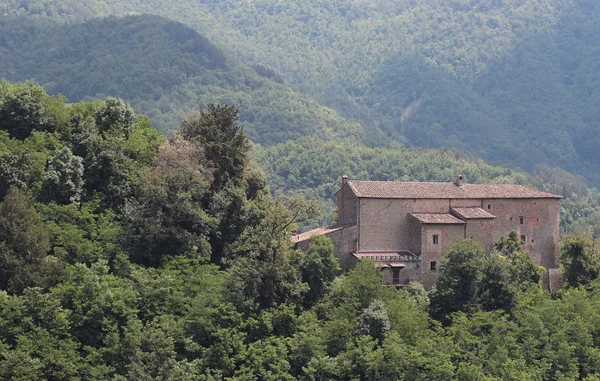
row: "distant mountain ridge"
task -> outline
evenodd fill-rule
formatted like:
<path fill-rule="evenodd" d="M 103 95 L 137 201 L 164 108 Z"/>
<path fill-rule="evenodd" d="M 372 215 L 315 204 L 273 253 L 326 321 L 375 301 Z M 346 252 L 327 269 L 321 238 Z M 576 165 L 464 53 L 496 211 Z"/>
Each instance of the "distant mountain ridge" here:
<path fill-rule="evenodd" d="M 206 38 L 187 26 L 158 16 L 144 15 L 120 18 L 110 17 L 82 23 L 66 24 L 28 18 L 0 19 L 0 77 L 10 80 L 33 79 L 44 86 L 52 94 L 62 94 L 73 101 L 111 96 L 122 97 L 149 116 L 155 126 L 168 134 L 177 129 L 182 118 L 194 109 L 199 109 L 210 103 L 236 104 L 240 109 L 240 116 L 250 137 L 256 142 L 269 145 L 302 136 L 318 135 L 327 138 L 350 138 L 355 140 L 365 133 L 363 127 L 355 121 L 348 121 L 332 110 L 321 106 L 313 97 L 295 92 L 288 86 L 267 77 L 273 74 L 266 68 L 250 69 L 224 53 Z"/>
<path fill-rule="evenodd" d="M 115 3 L 102 0 L 29 2 L 13 0 L 0 13 L 72 21 L 110 14 L 153 13 L 181 21 L 200 31 L 250 65 L 259 64 L 273 69 L 298 89 L 316 96 L 321 102 L 348 117 L 357 117 L 373 131 L 381 130 L 392 139 L 411 145 L 430 147 L 455 147 L 496 162 L 528 169 L 543 162 L 583 174 L 595 184 L 600 184 L 600 155 L 595 148 L 600 140 L 600 112 L 596 106 L 600 101 L 600 68 L 594 63 L 600 60 L 600 5 L 597 1 L 495 0 L 413 0 L 409 1 L 387 0 L 375 3 L 355 0 L 321 0 L 276 2 L 269 0 L 242 2 L 234 0 L 212 1 L 129 0 Z M 408 118 L 402 113 L 414 100 L 422 103 Z M 370 139 L 382 145 L 385 139 Z"/>

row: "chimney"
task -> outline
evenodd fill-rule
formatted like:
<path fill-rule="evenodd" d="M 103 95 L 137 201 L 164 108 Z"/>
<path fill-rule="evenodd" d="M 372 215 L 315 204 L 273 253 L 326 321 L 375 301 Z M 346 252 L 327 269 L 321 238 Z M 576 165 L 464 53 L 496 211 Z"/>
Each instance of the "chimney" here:
<path fill-rule="evenodd" d="M 291 232 L 291 236 L 297 236 L 297 230 L 292 230 Z"/>
<path fill-rule="evenodd" d="M 458 174 L 456 178 L 456 182 L 455 185 L 459 187 L 462 187 L 463 185 L 464 176 L 462 174 Z"/>
<path fill-rule="evenodd" d="M 342 186 L 348 182 L 348 177 L 347 175 L 343 175 L 342 178 Z"/>

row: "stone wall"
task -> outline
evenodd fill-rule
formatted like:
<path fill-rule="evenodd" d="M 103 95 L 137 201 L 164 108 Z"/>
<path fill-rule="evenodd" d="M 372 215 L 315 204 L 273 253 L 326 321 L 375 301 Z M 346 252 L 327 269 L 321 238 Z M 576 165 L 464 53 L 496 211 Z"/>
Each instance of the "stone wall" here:
<path fill-rule="evenodd" d="M 410 223 L 411 218 L 410 213 L 449 213 L 449 200 L 399 199 L 359 199 L 358 223 L 360 227 L 358 241 L 360 251 L 379 250 L 409 250 L 414 247 L 414 234 L 411 236 Z"/>
<path fill-rule="evenodd" d="M 405 267 L 399 270 L 399 282 L 396 284 L 403 285 L 407 285 L 411 282 L 417 282 L 422 283 L 421 262 L 417 260 L 414 261 L 410 261 L 405 263 Z M 393 278 L 393 269 L 388 267 L 382 269 L 382 284 L 387 285 L 394 285 Z"/>
<path fill-rule="evenodd" d="M 421 266 L 408 266 L 400 272 L 406 275 L 406 279 L 421 281 L 428 288 L 434 284 L 438 271 L 431 271 L 430 265 L 433 260 L 439 265 L 441 257 L 447 250 L 450 243 L 460 238 L 471 238 L 480 243 L 489 252 L 493 251 L 493 244 L 513 230 L 525 240 L 524 248 L 531 253 L 534 262 L 548 269 L 559 269 L 559 199 L 398 199 L 356 198 L 346 182 L 337 194 L 339 224 L 357 224 L 328 234 L 335 243 L 335 254 L 344 270 L 355 266 L 356 260 L 350 253 L 357 251 L 391 251 L 406 250 L 422 256 Z M 465 225 L 440 224 L 422 224 L 410 215 L 413 213 L 450 213 L 451 207 L 479 207 L 494 215 L 495 219 L 469 219 Z M 544 278 L 544 284 L 554 288 L 559 287 L 559 278 L 554 270 Z M 392 276 L 391 269 L 383 269 L 384 282 Z M 433 245 L 433 235 L 438 235 L 439 244 Z"/>
<path fill-rule="evenodd" d="M 352 225 L 356 224 L 357 220 L 357 213 L 358 199 L 357 199 L 347 183 L 344 183 L 341 188 L 336 195 L 337 201 L 338 224 L 343 225 Z"/>
<path fill-rule="evenodd" d="M 421 261 L 422 282 L 426 289 L 430 289 L 434 285 L 438 274 L 441 258 L 446 252 L 452 242 L 464 237 L 465 225 L 461 224 L 423 224 L 421 234 Z M 435 271 L 431 269 L 431 262 L 435 262 L 437 267 Z M 438 243 L 434 245 L 433 236 L 438 235 Z"/>
<path fill-rule="evenodd" d="M 483 205 L 491 204 L 491 212 L 495 217 L 491 234 L 493 241 L 497 241 L 500 237 L 505 236 L 512 230 L 517 231 L 518 236 L 525 239 L 524 249 L 530 252 L 534 262 L 548 269 L 559 268 L 559 219 L 560 205 L 558 199 L 506 199 L 502 200 L 483 200 Z M 490 233 L 488 227 L 485 231 L 479 232 L 479 237 Z M 520 217 L 523 217 L 522 224 Z M 471 230 L 475 232 L 476 228 Z"/>

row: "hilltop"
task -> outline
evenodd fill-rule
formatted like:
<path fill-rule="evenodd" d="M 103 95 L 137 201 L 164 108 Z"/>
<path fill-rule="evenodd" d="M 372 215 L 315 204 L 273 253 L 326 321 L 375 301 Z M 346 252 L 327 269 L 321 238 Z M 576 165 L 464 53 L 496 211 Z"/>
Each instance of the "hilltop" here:
<path fill-rule="evenodd" d="M 384 1 L 374 4 L 364 1 L 346 0 L 324 1 L 320 0 L 275 2 L 270 0 L 243 2 L 232 0 L 215 2 L 186 0 L 145 2 L 133 0 L 116 3 L 99 0 L 88 0 L 82 3 L 57 1 L 27 2 L 12 0 L 4 8 L 5 15 L 26 15 L 32 18 L 50 18 L 72 22 L 105 15 L 152 13 L 178 20 L 199 31 L 250 66 L 258 64 L 271 69 L 297 89 L 310 94 L 347 117 L 357 117 L 372 131 L 382 131 L 391 139 L 410 145 L 425 147 L 453 147 L 498 163 L 529 170 L 542 163 L 580 173 L 597 185 L 600 162 L 595 146 L 599 135 L 595 127 L 600 120 L 596 105 L 598 101 L 598 44 L 600 5 L 594 1 L 491 1 Z M 370 141 L 386 142 L 378 135 Z M 407 109 L 418 104 L 408 116 Z"/>
<path fill-rule="evenodd" d="M 5 79 L 12 80 L 34 79 L 52 94 L 62 94 L 72 101 L 99 99 L 109 96 L 125 98 L 150 118 L 154 126 L 167 134 L 174 132 L 185 115 L 210 103 L 239 104 L 241 119 L 249 136 L 256 142 L 269 145 L 302 136 L 318 135 L 324 138 L 349 138 L 356 140 L 365 134 L 364 127 L 357 122 L 343 118 L 335 111 L 321 105 L 313 97 L 295 92 L 266 68 L 249 68 L 223 52 L 207 39 L 189 27 L 157 16 L 146 15 L 120 18 L 112 17 L 68 25 L 47 20 L 16 19 L 0 20 L 0 71 Z"/>

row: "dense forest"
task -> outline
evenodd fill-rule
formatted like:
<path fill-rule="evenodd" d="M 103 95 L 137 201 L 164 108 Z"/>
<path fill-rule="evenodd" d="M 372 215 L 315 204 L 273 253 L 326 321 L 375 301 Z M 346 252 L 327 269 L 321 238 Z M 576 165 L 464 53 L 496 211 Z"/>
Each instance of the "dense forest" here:
<path fill-rule="evenodd" d="M 324 138 L 350 138 L 358 141 L 364 134 L 364 127 L 355 121 L 348 121 L 333 110 L 322 106 L 310 96 L 296 93 L 280 81 L 274 73 L 263 67 L 248 68 L 224 53 L 204 37 L 180 23 L 153 16 L 133 16 L 120 19 L 114 18 L 101 19 L 82 24 L 64 25 L 45 20 L 31 23 L 25 19 L 0 20 L 0 73 L 7 80 L 34 79 L 53 94 L 62 94 L 72 101 L 101 99 L 107 96 L 123 97 L 150 118 L 154 126 L 168 134 L 172 134 L 185 114 L 211 103 L 239 104 L 241 119 L 249 136 L 256 143 L 271 144 L 292 139 L 298 136 L 318 135 Z"/>
<path fill-rule="evenodd" d="M 258 147 L 254 150 L 258 162 L 266 169 L 271 189 L 277 193 L 300 195 L 309 199 L 324 201 L 325 212 L 320 218 L 302 223 L 302 227 L 313 227 L 332 224 L 335 218 L 334 194 L 339 190 L 341 174 L 345 174 L 354 179 L 405 181 L 435 181 L 446 182 L 453 181 L 457 173 L 463 174 L 470 183 L 490 183 L 521 184 L 567 197 L 561 203 L 561 231 L 567 233 L 583 231 L 600 233 L 600 193 L 597 189 L 586 186 L 585 178 L 560 169 L 541 165 L 535 167 L 530 173 L 493 165 L 453 149 L 434 150 L 410 149 L 400 145 L 383 148 L 369 148 L 337 142 L 325 142 L 317 138 L 308 138 L 292 141 L 266 148 Z"/>
<path fill-rule="evenodd" d="M 239 105 L 240 115 L 245 131 L 256 145 L 254 151 L 257 161 L 266 168 L 271 181 L 271 189 L 274 193 L 297 194 L 316 200 L 324 200 L 326 211 L 320 218 L 301 224 L 305 227 L 332 223 L 333 197 L 341 173 L 362 179 L 396 180 L 447 181 L 457 173 L 465 173 L 470 183 L 504 182 L 525 184 L 573 197 L 563 204 L 562 231 L 587 230 L 600 224 L 599 197 L 597 191 L 585 187 L 586 179 L 540 164 L 529 168 L 531 174 L 485 165 L 456 151 L 423 151 L 408 148 L 410 144 L 394 143 L 379 130 L 360 123 L 357 119 L 346 119 L 334 110 L 322 106 L 313 98 L 293 91 L 277 74 L 262 66 L 246 67 L 190 28 L 157 16 L 134 16 L 93 20 L 82 24 L 63 24 L 42 18 L 33 20 L 22 18 L 0 20 L 0 66 L 8 79 L 22 79 L 32 77 L 52 94 L 62 94 L 71 100 L 103 98 L 107 95 L 123 97 L 149 117 L 154 127 L 170 135 L 177 130 L 179 122 L 187 113 L 213 102 Z M 531 154 L 534 150 L 518 146 L 518 142 L 529 144 L 515 134 L 507 143 L 517 155 Z M 501 152 L 496 143 L 483 144 L 496 154 Z M 406 62 L 397 68 L 410 71 L 411 64 Z M 436 122 L 423 122 L 431 128 L 436 128 Z M 440 130 L 439 135 L 448 138 L 448 134 Z M 364 147 L 363 142 L 375 147 Z M 428 118 L 435 114 L 427 112 Z"/>
<path fill-rule="evenodd" d="M 9 0 L 0 2 L 0 379 L 29 380 L 570 380 L 600 381 L 600 207 L 599 104 L 600 3 L 593 0 L 398 0 L 218 1 L 192 0 Z M 333 196 L 343 175 L 366 180 L 450 181 L 461 172 L 469 183 L 515 183 L 562 195 L 560 259 L 564 288 L 554 294 L 539 287 L 545 269 L 536 266 L 513 233 L 499 240 L 489 256 L 472 240 L 458 240 L 444 255 L 435 287 L 428 291 L 416 283 L 401 289 L 381 286 L 381 274 L 369 260 L 342 274 L 329 239 L 316 236 L 305 253 L 290 245 L 290 232 L 335 223 Z"/>
<path fill-rule="evenodd" d="M 180 21 L 202 33 L 250 66 L 261 65 L 272 70 L 299 91 L 311 94 L 346 117 L 357 118 L 372 131 L 377 130 L 404 144 L 428 147 L 453 147 L 498 163 L 529 170 L 540 162 L 582 174 L 595 185 L 599 184 L 600 163 L 596 148 L 598 137 L 598 42 L 600 7 L 597 1 L 497 0 L 391 0 L 375 3 L 352 0 L 320 1 L 205 1 L 131 0 L 116 2 L 103 0 L 69 1 L 33 1 L 9 0 L 0 10 L 6 17 L 25 16 L 33 20 L 49 18 L 63 22 L 78 22 L 100 16 L 151 13 Z M 371 138 L 369 143 L 385 141 Z"/>
<path fill-rule="evenodd" d="M 254 162 L 235 107 L 210 105 L 183 118 L 179 132 L 167 140 L 127 103 L 118 98 L 72 103 L 50 95 L 33 83 L 0 82 L 0 378 L 20 380 L 130 380 L 318 380 L 331 379 L 354 380 L 600 380 L 600 265 L 596 246 L 589 236 L 577 235 L 562 239 L 561 254 L 565 290 L 553 295 L 538 286 L 544 269 L 535 266 L 513 233 L 497 242 L 497 254 L 488 255 L 472 240 L 457 240 L 443 258 L 436 288 L 428 293 L 418 284 L 402 289 L 381 286 L 379 270 L 369 261 L 362 261 L 346 274 L 341 274 L 330 239 L 317 236 L 305 253 L 292 248 L 289 235 L 295 224 L 318 214 L 319 205 L 299 197 L 271 197 L 264 171 Z M 403 153 L 410 164 L 404 177 L 418 172 L 419 164 L 451 157 L 477 174 L 497 179 L 524 176 L 451 152 L 407 152 Z M 367 162 L 369 152 L 356 152 Z"/>

